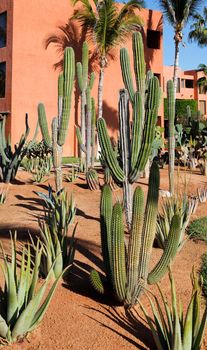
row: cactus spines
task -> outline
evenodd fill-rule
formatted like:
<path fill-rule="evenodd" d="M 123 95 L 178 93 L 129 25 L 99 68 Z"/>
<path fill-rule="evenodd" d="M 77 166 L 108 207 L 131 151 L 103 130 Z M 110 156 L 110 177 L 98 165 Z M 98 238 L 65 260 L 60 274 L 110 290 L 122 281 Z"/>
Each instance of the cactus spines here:
<path fill-rule="evenodd" d="M 100 212 L 101 234 L 102 254 L 103 256 L 104 264 L 106 275 L 107 278 L 109 283 L 112 283 L 112 273 L 111 244 L 111 230 L 112 206 L 112 192 L 109 185 L 104 185 L 102 190 L 101 199 Z"/>
<path fill-rule="evenodd" d="M 143 226 L 144 218 L 144 195 L 143 191 L 139 185 L 134 192 L 133 200 L 132 223 L 131 233 L 130 234 L 128 248 L 127 271 L 127 299 L 131 304 L 134 299 L 135 292 L 135 288 L 137 284 L 138 278 L 138 268 L 140 260 L 140 256 L 141 238 Z"/>
<path fill-rule="evenodd" d="M 134 60 L 134 68 L 136 81 L 137 91 L 139 91 L 142 97 L 144 103 L 145 87 L 145 82 L 146 66 L 144 54 L 144 48 L 143 43 L 142 36 L 140 32 L 136 32 L 133 36 L 133 40 L 132 42 L 133 46 Z"/>
<path fill-rule="evenodd" d="M 59 192 L 62 188 L 62 167 L 61 169 L 62 161 L 62 147 L 58 145 L 57 141 L 58 135 L 58 119 L 59 118 L 55 117 L 52 122 L 52 139 L 53 155 L 52 153 L 53 158 L 53 162 L 55 174 L 56 174 L 55 179 L 57 192 Z"/>
<path fill-rule="evenodd" d="M 152 148 L 157 120 L 158 109 L 160 101 L 160 91 L 159 80 L 150 72 L 146 73 L 146 68 L 142 38 L 141 34 L 137 32 L 133 34 L 133 47 L 134 69 L 136 84 L 136 92 L 133 86 L 133 81 L 130 66 L 129 56 L 127 51 L 124 47 L 120 52 L 120 60 L 123 80 L 126 90 L 120 90 L 119 109 L 119 137 L 121 149 L 120 156 L 122 163 L 117 162 L 117 155 L 114 154 L 106 128 L 105 123 L 100 119 L 97 124 L 98 133 L 101 150 L 107 166 L 109 167 L 115 181 L 123 184 L 125 214 L 128 228 L 130 230 L 132 215 L 132 185 L 144 171 L 150 156 Z M 128 95 L 131 102 L 133 112 L 132 129 L 130 123 L 130 114 L 128 106 Z"/>
<path fill-rule="evenodd" d="M 103 294 L 104 294 L 104 286 L 99 273 L 95 270 L 93 269 L 90 273 L 90 281 L 93 287 L 98 293 Z"/>
<path fill-rule="evenodd" d="M 113 233 L 112 238 L 112 264 L 114 288 L 116 292 L 117 297 L 119 301 L 124 301 L 126 293 L 126 267 L 125 254 L 124 235 L 123 216 L 122 207 L 120 203 L 116 203 L 113 208 L 112 214 L 112 218 L 111 229 Z"/>
<path fill-rule="evenodd" d="M 70 115 L 71 103 L 72 93 L 74 81 L 75 71 L 75 58 L 73 48 L 69 47 L 65 49 L 64 57 L 63 86 L 63 96 L 62 105 L 61 122 L 59 126 L 58 133 L 58 141 L 59 146 L 63 146 L 65 142 L 68 130 L 69 119 Z"/>
<path fill-rule="evenodd" d="M 114 178 L 119 182 L 123 182 L 124 178 L 124 173 L 119 164 L 114 151 L 113 150 L 109 136 L 107 132 L 107 129 L 105 121 L 103 118 L 98 118 L 97 123 L 99 140 L 102 152 L 103 152 L 104 158 L 106 161 L 107 165 L 110 169 Z"/>
<path fill-rule="evenodd" d="M 42 136 L 47 147 L 51 148 L 52 144 L 51 139 L 48 128 L 47 120 L 46 115 L 45 108 L 43 103 L 39 103 L 38 106 L 38 120 L 42 134 Z"/>
<path fill-rule="evenodd" d="M 53 162 L 55 170 L 55 174 L 56 190 L 59 191 L 62 189 L 62 172 L 61 168 L 62 160 L 62 147 L 65 141 L 67 135 L 71 104 L 72 93 L 74 81 L 75 67 L 75 62 L 74 53 L 73 49 L 70 47 L 65 49 L 64 60 L 64 68 L 63 73 L 60 73 L 58 80 L 58 117 L 53 119 L 52 126 L 52 142 L 49 134 L 48 127 L 44 105 L 41 102 L 38 106 L 38 119 L 42 135 L 44 141 L 48 147 L 52 147 L 53 158 Z"/>
<path fill-rule="evenodd" d="M 145 205 L 143 189 L 139 186 L 135 189 L 133 197 L 132 223 L 129 238 L 128 245 L 125 246 L 124 229 L 122 206 L 118 201 L 112 208 L 112 192 L 109 186 L 105 185 L 102 190 L 100 211 L 101 221 L 101 237 L 102 253 L 108 286 L 112 289 L 112 285 L 116 296 L 119 301 L 124 302 L 125 307 L 128 308 L 136 304 L 142 292 L 148 283 L 155 283 L 159 281 L 167 271 L 167 268 L 174 258 L 178 250 L 178 245 L 181 233 L 181 219 L 180 215 L 175 215 L 170 225 L 170 234 L 166 241 L 163 254 L 159 261 L 150 274 L 149 264 L 152 251 L 152 247 L 156 231 L 156 224 L 158 205 L 159 183 L 159 170 L 157 164 L 153 163 L 150 170 L 149 186 L 146 205 Z"/>
<path fill-rule="evenodd" d="M 172 218 L 169 235 L 167 240 L 163 254 L 161 258 L 157 264 L 150 273 L 148 277 L 148 283 L 151 284 L 157 283 L 164 275 L 168 270 L 168 266 L 175 256 L 178 250 L 179 242 L 180 242 L 181 226 L 181 219 L 180 215 L 176 214 Z"/>
<path fill-rule="evenodd" d="M 174 194 L 174 171 L 175 151 L 175 143 L 174 130 L 175 110 L 175 102 L 174 89 L 174 85 L 172 80 L 167 81 L 167 94 L 168 112 L 169 132 L 168 142 L 169 146 L 169 187 L 170 193 Z"/>
<path fill-rule="evenodd" d="M 99 188 L 99 182 L 98 175 L 96 171 L 97 170 L 90 168 L 92 169 L 89 169 L 86 173 L 86 181 L 90 190 L 98 190 Z"/>
<path fill-rule="evenodd" d="M 122 48 L 120 51 L 120 61 L 122 69 L 122 76 L 124 84 L 127 90 L 128 90 L 130 100 L 133 104 L 134 99 L 134 95 L 135 93 L 134 89 L 132 76 L 130 68 L 130 60 L 128 52 L 126 48 Z"/>

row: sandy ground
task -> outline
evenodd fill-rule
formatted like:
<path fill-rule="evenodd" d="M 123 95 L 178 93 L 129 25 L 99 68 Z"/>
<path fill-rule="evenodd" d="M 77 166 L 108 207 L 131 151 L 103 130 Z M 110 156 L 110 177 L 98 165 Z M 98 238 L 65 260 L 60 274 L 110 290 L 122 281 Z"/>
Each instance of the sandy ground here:
<path fill-rule="evenodd" d="M 76 251 L 74 272 L 68 284 L 60 283 L 57 289 L 56 293 L 40 326 L 21 343 L 13 345 L 11 349 L 26 350 L 65 349 L 83 350 L 112 350 L 155 349 L 151 334 L 146 325 L 143 321 L 137 322 L 126 318 L 122 307 L 116 304 L 110 296 L 98 296 L 91 287 L 88 278 L 88 274 L 92 267 L 102 269 L 100 249 L 99 203 L 100 197 L 100 191 L 92 192 L 86 188 L 84 179 L 80 178 L 74 184 L 64 183 L 69 194 L 73 191 L 77 208 L 76 220 L 78 224 L 77 235 L 78 242 Z M 38 185 L 31 183 L 31 176 L 21 170 L 18 174 L 16 183 L 8 185 L 8 198 L 6 203 L 0 206 L 0 233 L 4 246 L 9 250 L 9 230 L 18 230 L 18 240 L 27 241 L 29 232 L 34 235 L 38 233 L 37 219 L 42 209 L 41 202 L 34 191 L 46 191 L 47 182 Z M 190 273 L 193 265 L 199 269 L 202 254 L 207 251 L 206 244 L 202 242 L 188 241 L 177 256 L 173 265 L 173 270 L 178 292 L 185 308 L 189 300 L 191 291 Z M 186 184 L 189 193 L 195 193 L 198 186 L 206 186 L 206 178 L 196 174 L 189 174 L 182 171 L 176 176 L 180 185 Z M 168 183 L 167 172 L 165 168 L 161 173 L 161 189 L 167 189 Z M 206 215 L 207 203 L 200 204 L 194 217 Z M 170 288 L 167 276 L 161 282 L 164 292 L 169 295 Z M 161 254 L 160 249 L 153 248 L 152 266 Z M 142 186 L 147 192 L 147 180 L 141 179 Z M 53 178 L 52 174 L 48 182 L 53 186 Z M 115 191 L 115 197 L 121 196 L 121 192 Z M 206 338 L 203 349 L 207 349 L 207 343 Z M 147 304 L 146 300 L 142 301 Z"/>

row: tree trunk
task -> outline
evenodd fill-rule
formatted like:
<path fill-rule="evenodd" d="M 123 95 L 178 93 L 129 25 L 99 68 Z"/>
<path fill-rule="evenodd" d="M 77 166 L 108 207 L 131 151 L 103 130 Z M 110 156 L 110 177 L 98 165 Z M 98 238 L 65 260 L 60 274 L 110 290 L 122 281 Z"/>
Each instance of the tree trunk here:
<path fill-rule="evenodd" d="M 88 106 L 87 111 L 86 118 L 87 116 L 87 123 L 86 140 L 86 172 L 88 171 L 91 166 L 91 111 L 90 106 Z"/>
<path fill-rule="evenodd" d="M 173 120 L 169 120 L 169 169 L 169 190 L 172 195 L 174 194 L 174 173 L 175 153 L 175 140 L 174 127 L 175 115 Z M 177 85 L 178 77 L 179 57 L 179 42 L 175 37 L 175 50 L 174 69 L 173 79 L 174 85 L 174 106 L 175 108 L 176 98 Z"/>
<path fill-rule="evenodd" d="M 104 71 L 106 64 L 106 60 L 105 56 L 103 56 L 101 57 L 100 66 L 99 80 L 98 89 L 98 118 L 101 118 L 103 115 L 103 91 L 104 75 Z"/>

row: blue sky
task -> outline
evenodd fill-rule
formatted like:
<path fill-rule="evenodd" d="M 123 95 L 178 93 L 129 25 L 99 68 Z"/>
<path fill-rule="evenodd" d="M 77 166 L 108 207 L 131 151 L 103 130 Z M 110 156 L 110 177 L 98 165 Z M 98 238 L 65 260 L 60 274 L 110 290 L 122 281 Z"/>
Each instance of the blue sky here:
<path fill-rule="evenodd" d="M 192 43 L 188 42 L 188 33 L 190 25 L 190 21 L 189 23 L 184 31 L 184 39 L 185 47 L 180 46 L 180 67 L 184 70 L 193 69 L 197 68 L 200 63 L 203 63 L 207 65 L 207 47 L 203 48 L 199 48 L 196 43 Z M 174 58 L 174 51 L 173 32 L 172 28 L 168 22 L 166 18 L 164 18 L 164 65 L 172 65 Z M 160 10 L 159 1 L 153 0 L 145 0 L 146 7 L 155 10 Z M 207 6 L 207 2 L 206 0 L 202 2 Z M 202 10 L 203 6 L 201 6 L 201 14 Z"/>

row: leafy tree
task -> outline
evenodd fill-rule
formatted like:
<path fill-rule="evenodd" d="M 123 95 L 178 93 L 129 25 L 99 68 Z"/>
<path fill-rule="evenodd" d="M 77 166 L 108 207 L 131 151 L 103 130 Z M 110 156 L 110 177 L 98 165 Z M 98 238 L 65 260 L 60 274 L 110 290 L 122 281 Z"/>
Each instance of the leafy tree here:
<path fill-rule="evenodd" d="M 193 16 L 194 21 L 190 28 L 191 30 L 189 34 L 189 40 L 191 41 L 195 41 L 199 44 L 198 45 L 202 47 L 207 46 L 207 7 L 204 7 L 203 14 L 204 15 L 197 13 L 194 15 Z"/>
<path fill-rule="evenodd" d="M 206 93 L 207 91 L 207 65 L 203 64 L 201 64 L 197 67 L 201 70 L 202 70 L 205 75 L 206 76 L 199 78 L 201 79 L 198 79 L 197 83 L 198 85 L 201 89 L 203 93 Z"/>
<path fill-rule="evenodd" d="M 88 0 L 73 0 L 74 6 L 78 3 L 82 6 L 75 10 L 72 19 L 78 20 L 84 30 L 86 30 L 88 38 L 91 42 L 95 43 L 95 49 L 98 54 L 100 69 L 98 91 L 98 118 L 102 117 L 103 109 L 102 107 L 103 103 L 103 92 L 104 72 L 109 59 L 113 56 L 113 49 L 126 40 L 132 32 L 140 28 L 143 23 L 140 17 L 135 14 L 135 9 L 141 9 L 144 5 L 144 0 L 131 0 L 122 7 L 113 0 L 93 0 L 91 4 Z"/>

